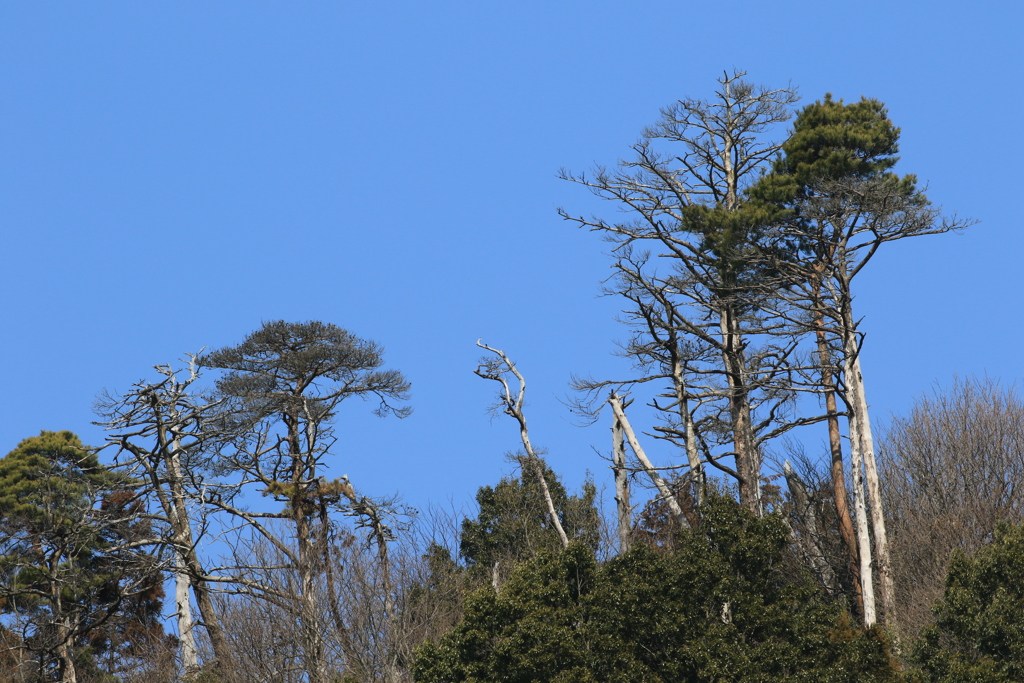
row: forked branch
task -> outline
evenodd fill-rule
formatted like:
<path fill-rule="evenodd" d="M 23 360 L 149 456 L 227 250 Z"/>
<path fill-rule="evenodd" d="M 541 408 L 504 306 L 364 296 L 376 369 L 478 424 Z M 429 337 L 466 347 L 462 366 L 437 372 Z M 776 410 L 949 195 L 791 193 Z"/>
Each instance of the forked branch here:
<path fill-rule="evenodd" d="M 544 469 L 530 441 L 526 419 L 523 409 L 526 386 L 525 379 L 513 363 L 503 351 L 491 347 L 478 340 L 476 344 L 496 357 L 482 357 L 474 373 L 483 378 L 498 382 L 501 386 L 498 405 L 504 413 L 514 418 L 519 424 L 521 440 L 526 454 L 520 461 L 525 469 L 532 470 L 537 479 L 543 495 L 550 521 L 564 547 L 569 546 L 569 541 L 556 511 L 544 473 Z M 509 373 L 513 376 L 518 384 L 518 389 L 514 392 L 508 381 Z"/>

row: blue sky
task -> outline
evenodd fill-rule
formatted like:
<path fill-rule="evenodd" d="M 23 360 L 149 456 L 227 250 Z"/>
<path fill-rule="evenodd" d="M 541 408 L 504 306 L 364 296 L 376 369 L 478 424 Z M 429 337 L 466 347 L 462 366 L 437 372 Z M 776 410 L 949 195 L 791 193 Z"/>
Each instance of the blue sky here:
<path fill-rule="evenodd" d="M 4 323 L 0 452 L 43 429 L 72 429 L 92 444 L 103 442 L 90 408 L 97 392 L 119 392 L 187 352 L 233 344 L 267 320 L 325 320 L 382 343 L 389 364 L 412 380 L 414 415 L 404 421 L 375 419 L 368 404 L 350 403 L 342 411 L 335 469 L 372 496 L 399 493 L 412 505 L 463 501 L 510 469 L 502 454 L 518 446 L 514 423 L 486 415 L 493 388 L 473 375 L 479 336 L 515 358 L 529 381 L 531 434 L 569 484 L 578 485 L 588 468 L 602 484 L 608 471 L 590 447 L 607 448 L 607 425 L 579 428 L 561 403 L 571 373 L 621 376 L 627 367 L 610 353 L 623 334 L 614 300 L 596 297 L 610 262 L 598 237 L 561 222 L 554 210 L 611 213 L 555 172 L 614 163 L 665 105 L 681 97 L 708 97 L 721 71 L 742 68 L 758 83 L 798 86 L 805 103 L 831 92 L 850 101 L 864 95 L 884 100 L 902 133 L 900 171 L 919 175 L 934 202 L 981 223 L 966 232 L 889 245 L 860 279 L 857 304 L 867 336 L 863 363 L 876 422 L 909 406 L 914 396 L 955 375 L 988 374 L 1013 384 L 1021 375 L 1019 296 L 1022 280 L 1019 200 L 1022 96 L 1021 11 L 1016 3 L 890 2 L 833 3 L 541 2 L 510 3 L 177 2 L 9 3 L 0 4 L 0 311 Z"/>

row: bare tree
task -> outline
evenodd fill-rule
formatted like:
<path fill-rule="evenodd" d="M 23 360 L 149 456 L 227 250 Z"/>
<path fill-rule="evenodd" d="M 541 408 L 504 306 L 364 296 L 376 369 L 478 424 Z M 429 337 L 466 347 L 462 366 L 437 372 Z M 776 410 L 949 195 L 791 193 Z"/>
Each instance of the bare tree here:
<path fill-rule="evenodd" d="M 207 484 L 203 476 L 209 465 L 203 457 L 204 443 L 215 438 L 213 426 L 208 418 L 219 404 L 207 400 L 192 387 L 200 377 L 195 355 L 189 355 L 184 369 L 177 371 L 168 365 L 154 367 L 162 378 L 154 382 L 140 381 L 122 397 L 103 396 L 97 404 L 97 411 L 104 418 L 99 424 L 109 432 L 107 445 L 117 449 L 113 460 L 142 482 L 144 496 L 156 505 L 149 515 L 168 532 L 159 541 L 172 549 L 174 559 L 175 609 L 183 670 L 186 676 L 195 675 L 200 665 L 194 630 L 197 622 L 192 617 L 190 591 L 195 594 L 203 625 L 207 631 L 215 659 L 214 664 L 225 661 L 228 653 L 211 596 L 211 582 L 225 578 L 211 575 L 205 568 L 197 552 L 198 545 L 207 531 L 204 508 L 201 504 Z"/>
<path fill-rule="evenodd" d="M 498 397 L 498 406 L 506 414 L 514 418 L 518 423 L 525 454 L 520 460 L 520 466 L 535 477 L 542 492 L 550 524 L 556 531 L 563 547 L 568 547 L 569 541 L 561 523 L 545 478 L 541 459 L 534 449 L 530 440 L 525 414 L 523 412 L 526 383 L 524 377 L 503 351 L 490 347 L 478 340 L 476 345 L 493 354 L 493 358 L 485 356 L 481 359 L 475 372 L 480 377 L 498 382 L 501 387 Z M 519 387 L 514 391 L 510 385 L 507 375 L 513 375 Z"/>
<path fill-rule="evenodd" d="M 436 530 L 422 529 L 415 520 L 407 524 L 398 521 L 389 505 L 355 496 L 362 509 L 352 508 L 355 526 L 334 525 L 326 539 L 325 570 L 317 579 L 314 607 L 322 624 L 324 668 L 333 679 L 369 683 L 404 683 L 412 680 L 410 669 L 416 646 L 447 631 L 458 621 L 469 585 L 451 559 L 451 551 L 439 545 Z M 217 597 L 233 656 L 232 666 L 240 680 L 297 683 L 308 680 L 302 624 L 309 606 L 301 595 L 303 580 L 290 558 L 265 539 L 253 538 L 241 563 L 253 566 L 260 582 L 277 589 L 270 598 L 240 592 Z M 292 543 L 287 526 L 277 524 L 282 543 Z"/>
<path fill-rule="evenodd" d="M 377 415 L 407 416 L 411 409 L 390 403 L 407 397 L 409 384 L 397 370 L 381 370 L 383 349 L 336 326 L 319 322 L 293 323 L 272 320 L 238 344 L 201 356 L 200 365 L 225 371 L 217 382 L 217 393 L 223 400 L 218 427 L 225 435 L 217 448 L 218 468 L 233 477 L 231 491 L 213 492 L 205 497 L 205 503 L 229 515 L 248 533 L 273 546 L 301 578 L 297 593 L 284 592 L 272 584 L 246 579 L 237 570 L 232 579 L 238 590 L 272 601 L 298 594 L 302 611 L 297 630 L 303 640 L 302 655 L 310 683 L 325 683 L 330 679 L 322 613 L 318 608 L 318 579 L 324 571 L 322 543 L 331 528 L 322 512 L 326 506 L 338 505 L 347 493 L 345 479 L 329 481 L 323 476 L 333 440 L 332 420 L 343 401 L 355 397 L 378 400 Z M 256 490 L 283 505 L 283 510 L 266 512 L 247 509 L 237 495 L 246 490 Z M 281 538 L 268 524 L 273 520 L 287 520 L 294 530 L 293 543 Z"/>
<path fill-rule="evenodd" d="M 1016 387 L 1002 387 L 997 380 L 956 378 L 948 389 L 936 388 L 929 394 L 920 396 L 905 416 L 894 416 L 880 439 L 879 465 L 887 522 L 892 534 L 892 556 L 899 629 L 904 637 L 911 638 L 933 621 L 932 607 L 942 594 L 949 559 L 956 550 L 971 554 L 989 540 L 998 521 L 1018 523 L 1024 519 L 1024 401 Z"/>
<path fill-rule="evenodd" d="M 621 398 L 617 394 L 612 393 L 609 400 L 617 427 L 623 431 L 642 468 L 648 475 L 659 492 L 661 499 L 667 504 L 682 527 L 689 527 L 689 523 L 679 503 L 675 494 L 661 476 L 647 456 L 625 414 Z"/>
<path fill-rule="evenodd" d="M 772 213 L 745 201 L 744 192 L 762 174 L 781 146 L 763 138 L 772 125 L 788 120 L 796 94 L 792 88 L 772 89 L 744 82 L 742 71 L 721 77 L 714 100 L 682 100 L 662 111 L 661 121 L 645 130 L 641 141 L 633 145 L 635 159 L 621 162 L 614 172 L 599 166 L 591 176 L 562 172 L 561 177 L 588 187 L 597 197 L 619 203 L 634 219 L 615 223 L 561 213 L 565 219 L 603 234 L 614 246 L 616 280 L 610 290 L 631 302 L 625 316 L 637 334 L 624 350 L 647 373 L 643 380 L 609 382 L 579 381 L 576 388 L 591 392 L 606 387 L 653 380 L 668 381 L 668 390 L 651 404 L 665 419 L 659 435 L 682 446 L 698 480 L 697 456 L 737 479 L 742 503 L 757 514 L 761 514 L 761 463 L 764 444 L 801 421 L 785 420 L 791 396 L 791 357 L 797 345 L 773 336 L 781 327 L 765 312 L 764 298 L 773 298 L 776 282 L 753 245 L 757 232 L 768 223 Z M 664 154 L 655 147 L 662 142 L 675 146 Z M 724 466 L 723 458 L 734 459 L 735 469 Z"/>

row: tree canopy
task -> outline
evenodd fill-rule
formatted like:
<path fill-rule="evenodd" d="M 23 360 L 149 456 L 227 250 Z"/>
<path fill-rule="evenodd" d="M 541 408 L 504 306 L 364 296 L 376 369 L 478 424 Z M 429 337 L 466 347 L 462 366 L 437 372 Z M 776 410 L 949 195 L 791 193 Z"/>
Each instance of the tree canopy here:
<path fill-rule="evenodd" d="M 642 545 L 601 564 L 585 544 L 575 543 L 561 553 L 548 552 L 520 567 L 499 592 L 483 587 L 469 601 L 463 622 L 448 635 L 420 649 L 414 669 L 417 681 L 753 681 L 776 680 L 833 681 L 895 681 L 899 676 L 880 630 L 857 630 L 838 605 L 830 604 L 807 582 L 787 576 L 782 564 L 789 534 L 783 520 L 774 514 L 758 519 L 728 498 L 713 495 L 702 508 L 703 518 L 697 529 L 683 531 L 676 552 L 661 552 Z"/>
<path fill-rule="evenodd" d="M 916 654 L 922 665 L 926 680 L 932 683 L 958 683 L 968 681 L 982 683 L 1007 683 L 1024 680 L 1024 625 L 1021 620 L 1024 609 L 1024 525 L 1002 524 L 996 528 L 992 542 L 971 556 L 958 552 L 951 561 L 943 598 L 936 607 L 937 623 L 927 630 Z"/>
<path fill-rule="evenodd" d="M 24 440 L 0 462 L 0 564 L 2 611 L 13 615 L 22 639 L 19 646 L 33 655 L 43 680 L 76 681 L 78 675 L 96 667 L 90 656 L 119 650 L 128 621 L 119 619 L 119 613 L 131 612 L 137 628 L 159 638 L 163 630 L 154 620 L 153 601 L 161 598 L 158 559 L 145 551 L 148 527 L 139 521 L 140 503 L 130 494 L 130 480 L 100 464 L 97 455 L 69 431 L 47 432 Z"/>

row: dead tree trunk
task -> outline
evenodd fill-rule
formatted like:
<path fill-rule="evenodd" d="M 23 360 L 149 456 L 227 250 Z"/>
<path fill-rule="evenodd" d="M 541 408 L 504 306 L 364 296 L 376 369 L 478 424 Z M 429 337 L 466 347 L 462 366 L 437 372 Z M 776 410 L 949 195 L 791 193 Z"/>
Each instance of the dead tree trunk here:
<path fill-rule="evenodd" d="M 622 421 L 613 415 L 612 433 L 613 449 L 613 468 L 615 484 L 619 543 L 621 554 L 629 551 L 631 545 L 632 525 L 632 509 L 630 505 L 629 477 L 626 465 L 626 455 Z"/>
<path fill-rule="evenodd" d="M 520 430 L 520 435 L 525 451 L 525 457 L 521 462 L 525 470 L 532 469 L 538 481 L 552 527 L 556 530 L 563 547 L 568 547 L 569 541 L 555 508 L 539 457 L 534 450 L 530 440 L 525 416 L 523 412 L 523 403 L 526 385 L 525 380 L 514 364 L 503 351 L 487 346 L 479 339 L 476 345 L 496 355 L 496 359 L 483 359 L 475 372 L 478 376 L 499 382 L 503 388 L 498 396 L 503 412 L 517 420 Z M 506 378 L 506 373 L 511 373 L 518 382 L 518 390 L 514 396 Z"/>
<path fill-rule="evenodd" d="M 851 426 L 852 449 L 859 454 L 860 464 L 855 463 L 856 468 L 863 466 L 871 512 L 871 523 L 881 596 L 883 616 L 887 623 L 892 623 L 895 617 L 894 595 L 889 548 L 874 447 L 873 437 L 856 339 L 852 338 L 847 346 L 844 377 L 853 420 L 857 423 L 856 440 Z"/>
<path fill-rule="evenodd" d="M 174 548 L 175 601 L 182 668 L 186 677 L 198 673 L 199 665 L 191 607 L 190 591 L 192 583 L 186 558 L 186 548 L 191 548 L 192 542 L 191 525 L 187 510 L 180 461 L 181 441 L 177 434 L 173 434 L 170 451 L 167 458 L 168 491 L 170 495 L 169 518 Z"/>
<path fill-rule="evenodd" d="M 608 400 L 613 410 L 615 417 L 620 424 L 635 454 L 670 509 L 684 528 L 689 528 L 690 525 L 675 495 L 648 458 L 640 444 L 625 414 L 620 397 L 613 393 Z"/>
<path fill-rule="evenodd" d="M 864 624 L 869 627 L 875 624 L 877 620 L 872 558 L 872 551 L 865 499 L 863 440 L 861 434 L 862 423 L 859 412 L 859 404 L 850 396 L 846 398 L 850 415 L 848 419 L 851 450 L 852 477 L 854 489 L 853 494 L 855 509 L 864 613 Z M 844 371 L 844 380 L 847 394 L 851 394 L 850 377 L 853 373 L 853 358 L 857 354 L 857 348 L 845 348 Z"/>
<path fill-rule="evenodd" d="M 679 413 L 684 425 L 686 453 L 690 470 L 690 475 L 695 487 L 698 505 L 703 504 L 707 486 L 706 477 L 700 459 L 698 447 L 696 428 L 689 406 L 681 363 L 677 357 L 673 365 L 674 384 Z"/>

